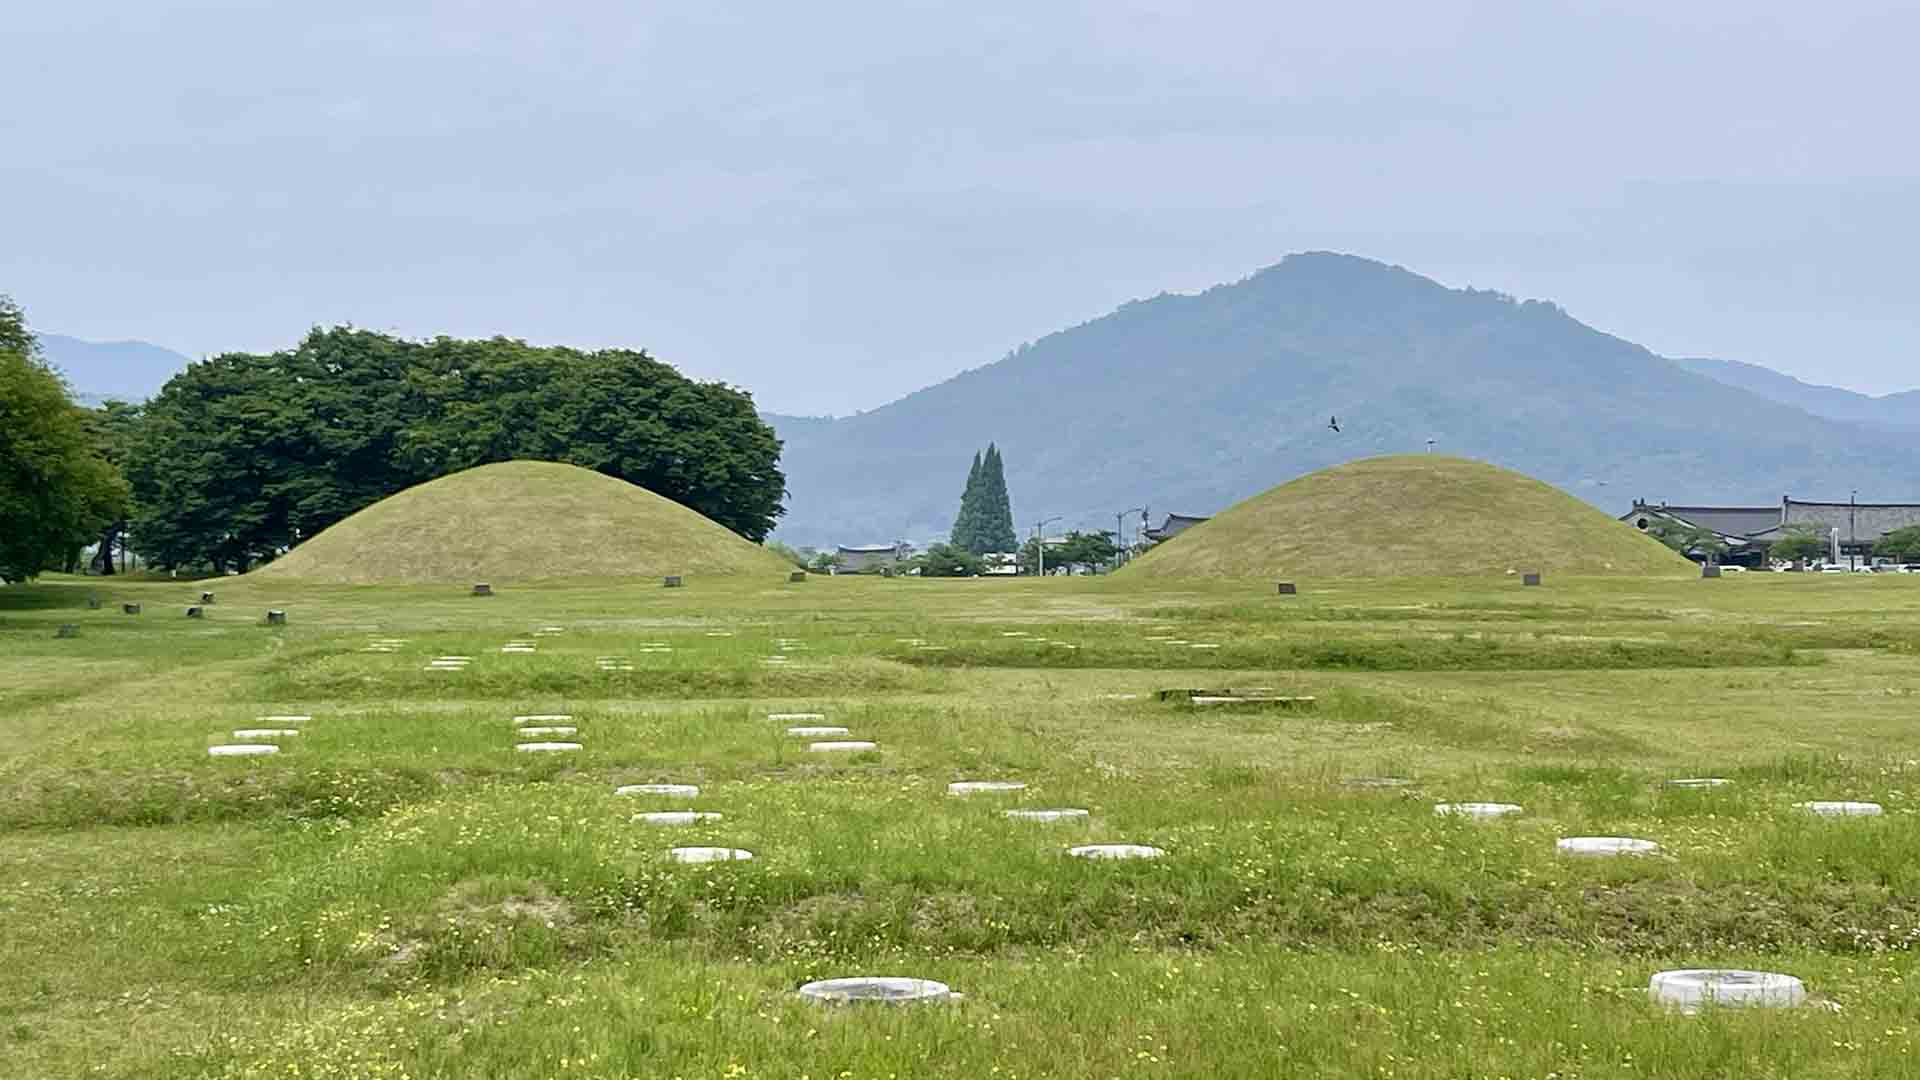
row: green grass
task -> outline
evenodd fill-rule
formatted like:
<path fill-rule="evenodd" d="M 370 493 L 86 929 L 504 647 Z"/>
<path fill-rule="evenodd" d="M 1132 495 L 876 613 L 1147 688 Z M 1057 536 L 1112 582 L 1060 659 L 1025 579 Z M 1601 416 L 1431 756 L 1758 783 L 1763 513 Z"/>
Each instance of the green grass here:
<path fill-rule="evenodd" d="M 146 1077 L 395 1076 L 1909 1076 L 1920 906 L 1919 588 L 1912 579 L 1751 576 L 1717 581 L 1325 582 L 1288 601 L 1255 585 L 1149 586 L 1123 579 L 990 582 L 835 580 L 519 589 L 477 600 L 456 589 L 72 581 L 0 590 L 0 1075 Z M 1750 965 L 1800 975 L 1823 1004 L 1792 1012 L 1666 1016 L 1641 991 L 1653 970 Z M 968 996 L 953 1006 L 891 1010 L 810 1008 L 791 993 L 801 981 L 862 972 L 947 980 Z M 1161 686 L 1262 685 L 1317 697 L 1310 711 L 1208 711 L 1151 699 Z M 275 758 L 209 759 L 204 748 L 266 713 L 314 715 Z M 819 711 L 881 749 L 849 756 L 812 755 L 766 716 Z M 512 716 L 570 712 L 586 751 L 554 756 L 515 753 Z M 1664 849 L 1646 859 L 1574 861 L 1555 854 L 1557 836 L 1644 836 Z M 1170 854 L 1158 862 L 1085 864 L 1063 850 L 1089 840 L 1153 843 Z M 1488 824 L 1434 817 L 1435 800 L 1521 802 L 1525 816 Z M 1791 805 L 1812 798 L 1875 799 L 1882 819 L 1814 820 Z M 755 861 L 690 868 L 664 858 L 675 843 L 746 847 Z M 1089 819 L 1042 825 L 1005 819 L 1008 807 L 1085 806 Z M 614 796 L 617 784 L 696 782 L 691 802 Z M 637 824 L 638 811 L 690 807 L 724 815 L 688 828 Z M 1021 779 L 1024 793 L 950 797 L 957 779 Z M 499 644 L 551 623 L 534 656 L 500 655 Z M 1711 793 L 1660 786 L 1683 774 L 1733 778 Z M 205 622 L 178 614 L 202 586 L 220 593 Z M 422 672 L 430 656 L 473 655 L 462 673 Z M 1351 786 L 1361 776 L 1407 777 L 1400 789 Z M 635 671 L 602 672 L 596 656 L 628 655 Z M 397 654 L 360 651 L 386 636 L 409 639 Z M 287 628 L 261 625 L 267 606 L 289 611 Z M 1145 638 L 1221 644 L 1198 651 Z M 788 666 L 764 664 L 784 638 Z"/>

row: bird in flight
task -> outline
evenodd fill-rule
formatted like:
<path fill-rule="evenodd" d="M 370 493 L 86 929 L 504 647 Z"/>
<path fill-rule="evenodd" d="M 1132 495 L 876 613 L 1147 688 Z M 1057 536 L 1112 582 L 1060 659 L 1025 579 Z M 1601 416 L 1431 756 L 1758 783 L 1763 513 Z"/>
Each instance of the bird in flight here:
<path fill-rule="evenodd" d="M 1337 415 L 1330 417 L 1328 426 L 1333 431 L 1337 433 L 1341 430 L 1338 423 Z"/>

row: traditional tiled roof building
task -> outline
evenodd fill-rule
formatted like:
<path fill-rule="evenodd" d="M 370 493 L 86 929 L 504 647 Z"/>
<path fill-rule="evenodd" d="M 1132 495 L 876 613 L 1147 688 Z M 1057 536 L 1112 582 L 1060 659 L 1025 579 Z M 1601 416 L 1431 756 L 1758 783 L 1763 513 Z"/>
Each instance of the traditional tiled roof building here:
<path fill-rule="evenodd" d="M 1885 533 L 1920 523 L 1920 504 L 1847 503 L 1804 501 L 1784 496 L 1778 506 L 1745 507 L 1654 504 L 1636 500 L 1631 510 L 1620 519 L 1644 530 L 1662 519 L 1712 531 L 1729 547 L 1728 561 L 1764 565 L 1767 548 L 1789 530 L 1805 529 L 1828 541 L 1837 529 L 1842 555 L 1870 561 L 1873 546 Z"/>

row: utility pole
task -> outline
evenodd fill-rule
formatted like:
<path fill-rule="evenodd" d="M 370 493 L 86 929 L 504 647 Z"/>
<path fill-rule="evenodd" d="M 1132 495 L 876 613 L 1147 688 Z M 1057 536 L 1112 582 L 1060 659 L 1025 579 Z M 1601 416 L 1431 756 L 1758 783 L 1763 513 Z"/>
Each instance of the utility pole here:
<path fill-rule="evenodd" d="M 1849 571 L 1855 569 L 1856 550 L 1856 523 L 1857 489 L 1853 489 L 1850 493 L 1849 514 L 1849 542 L 1848 561 Z"/>
<path fill-rule="evenodd" d="M 1115 542 L 1121 552 L 1116 562 L 1124 562 L 1128 551 L 1128 547 L 1124 539 L 1124 519 L 1129 515 L 1135 513 L 1146 513 L 1145 506 L 1122 511 L 1116 515 L 1116 525 Z"/>

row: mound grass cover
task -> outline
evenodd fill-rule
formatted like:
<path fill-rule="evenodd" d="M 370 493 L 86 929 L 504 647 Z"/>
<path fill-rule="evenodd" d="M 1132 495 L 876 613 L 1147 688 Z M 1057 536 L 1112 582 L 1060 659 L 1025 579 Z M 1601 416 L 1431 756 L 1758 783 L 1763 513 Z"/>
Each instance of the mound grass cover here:
<path fill-rule="evenodd" d="M 453 583 L 582 578 L 764 574 L 779 575 L 789 568 L 782 559 L 684 506 L 629 483 L 569 464 L 519 461 L 477 467 L 410 488 L 373 505 L 327 529 L 255 573 L 262 577 L 318 583 Z"/>
<path fill-rule="evenodd" d="M 1403 455 L 1362 460 L 1313 473 L 1244 501 L 1147 553 L 1125 572 L 1144 578 L 1472 577 L 1523 571 L 1583 575 L 1677 575 L 1687 571 L 1688 563 L 1663 545 L 1550 485 L 1487 463 L 1434 455 Z"/>

